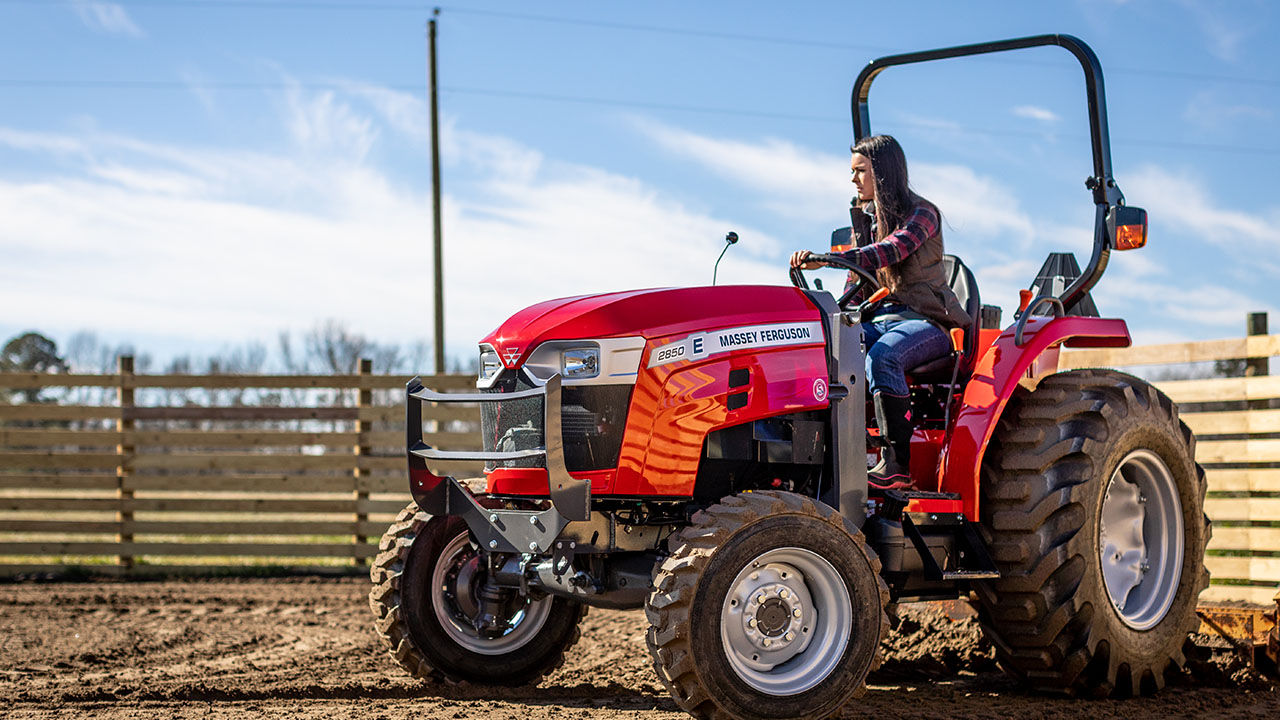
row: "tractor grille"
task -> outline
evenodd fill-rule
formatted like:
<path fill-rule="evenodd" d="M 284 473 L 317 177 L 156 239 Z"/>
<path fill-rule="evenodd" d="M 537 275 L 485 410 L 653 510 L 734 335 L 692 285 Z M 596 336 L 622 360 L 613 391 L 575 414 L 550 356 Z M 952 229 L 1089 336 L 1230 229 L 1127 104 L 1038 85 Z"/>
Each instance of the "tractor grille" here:
<path fill-rule="evenodd" d="M 561 429 L 564 446 L 566 468 L 572 472 L 609 469 L 617 465 L 631 392 L 632 385 L 586 385 L 562 387 Z M 534 397 L 503 402 L 481 404 L 481 427 L 484 451 L 512 451 L 536 448 L 543 446 L 543 398 Z M 524 379 L 507 370 L 489 392 L 515 392 L 532 388 Z M 486 464 L 486 471 L 496 468 L 541 467 L 545 464 L 539 457 Z"/>

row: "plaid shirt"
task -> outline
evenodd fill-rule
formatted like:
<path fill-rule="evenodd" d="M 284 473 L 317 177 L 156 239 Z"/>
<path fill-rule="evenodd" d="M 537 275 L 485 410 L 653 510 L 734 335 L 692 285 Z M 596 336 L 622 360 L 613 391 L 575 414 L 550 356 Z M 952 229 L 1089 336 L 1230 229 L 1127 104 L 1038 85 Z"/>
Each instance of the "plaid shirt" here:
<path fill-rule="evenodd" d="M 833 236 L 832 253 L 851 259 L 864 269 L 873 273 L 880 268 L 895 265 L 913 253 L 930 237 L 938 232 L 939 219 L 933 209 L 925 202 L 915 206 L 903 225 L 881 241 L 869 242 L 875 235 L 876 228 L 874 215 L 867 213 L 870 219 L 869 230 L 865 236 L 867 244 L 859 246 L 851 244 L 837 244 Z M 860 301 L 871 294 L 865 287 L 853 301 Z M 846 292 L 856 281 L 851 271 L 845 285 Z M 858 242 L 857 233 L 851 233 L 847 240 Z"/>
<path fill-rule="evenodd" d="M 873 272 L 879 268 L 895 265 L 917 250 L 928 238 L 938 231 L 938 215 L 927 205 L 922 203 L 916 205 L 902 226 L 883 240 L 858 247 L 848 249 L 838 253 L 842 256 L 853 260 L 864 269 Z M 874 217 L 871 226 L 872 230 L 871 237 L 874 237 L 875 228 Z"/>

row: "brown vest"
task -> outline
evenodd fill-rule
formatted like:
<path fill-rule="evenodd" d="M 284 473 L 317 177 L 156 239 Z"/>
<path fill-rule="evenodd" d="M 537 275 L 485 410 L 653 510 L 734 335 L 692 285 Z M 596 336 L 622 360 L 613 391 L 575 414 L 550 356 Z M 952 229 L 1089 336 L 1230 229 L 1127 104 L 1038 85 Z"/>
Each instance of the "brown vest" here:
<path fill-rule="evenodd" d="M 944 249 L 941 227 L 917 249 L 895 266 L 899 276 L 898 289 L 884 300 L 885 304 L 902 304 L 943 328 L 968 327 L 972 320 L 949 286 L 942 261 Z M 872 230 L 872 217 L 859 209 L 854 207 L 851 212 L 853 238 L 858 248 L 875 242 Z M 838 231 L 833 236 L 833 250 L 835 250 L 836 234 L 843 234 Z"/>

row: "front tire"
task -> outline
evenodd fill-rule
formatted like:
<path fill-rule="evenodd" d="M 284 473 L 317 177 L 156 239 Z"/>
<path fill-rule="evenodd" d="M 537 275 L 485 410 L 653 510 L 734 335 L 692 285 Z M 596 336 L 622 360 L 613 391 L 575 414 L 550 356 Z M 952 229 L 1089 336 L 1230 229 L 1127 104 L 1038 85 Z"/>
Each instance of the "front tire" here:
<path fill-rule="evenodd" d="M 579 623 L 586 612 L 585 606 L 563 598 L 546 596 L 536 598 L 514 595 L 504 604 L 505 618 L 511 626 L 501 635 L 493 638 L 479 633 L 471 622 L 477 612 L 476 589 L 483 580 L 483 563 L 471 543 L 466 523 L 456 516 L 431 516 L 410 503 L 385 533 L 371 569 L 370 605 L 375 615 L 375 626 L 393 656 L 412 676 L 427 681 L 466 682 L 489 685 L 516 686 L 534 682 L 563 664 L 565 652 L 579 637 Z"/>
<path fill-rule="evenodd" d="M 1194 461 L 1194 438 L 1168 397 L 1143 380 L 1110 370 L 1080 370 L 1049 376 L 1032 392 L 1019 392 L 1005 409 L 983 466 L 981 516 L 1002 578 L 978 585 L 979 612 L 984 631 L 996 646 L 1001 664 L 1014 675 L 1040 689 L 1099 695 L 1151 693 L 1164 686 L 1166 672 L 1185 666 L 1184 643 L 1197 626 L 1196 600 L 1209 581 L 1202 559 L 1211 530 L 1202 510 L 1206 486 L 1202 468 Z"/>
<path fill-rule="evenodd" d="M 681 708 L 697 717 L 774 718 L 822 718 L 834 713 L 863 690 L 866 675 L 879 664 L 879 644 L 888 632 L 888 589 L 879 576 L 880 564 L 860 533 L 833 509 L 810 498 L 786 492 L 750 492 L 728 497 L 694 516 L 692 525 L 671 540 L 672 555 L 656 570 L 653 592 L 645 605 L 650 627 L 646 637 L 657 673 Z"/>

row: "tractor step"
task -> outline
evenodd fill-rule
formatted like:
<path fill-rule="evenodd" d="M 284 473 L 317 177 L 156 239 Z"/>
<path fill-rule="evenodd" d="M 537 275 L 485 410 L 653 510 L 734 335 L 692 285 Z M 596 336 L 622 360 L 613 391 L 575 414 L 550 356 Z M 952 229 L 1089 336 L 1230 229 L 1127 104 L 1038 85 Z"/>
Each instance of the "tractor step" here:
<path fill-rule="evenodd" d="M 952 571 L 942 571 L 942 580 L 970 580 L 997 579 L 1000 577 L 1000 573 L 996 571 L 974 570 L 956 570 Z"/>
<path fill-rule="evenodd" d="M 985 580 L 1000 578 L 1000 574 L 976 528 L 962 513 L 942 514 L 907 512 L 902 515 L 902 528 L 906 538 L 910 540 L 921 558 L 925 578 L 929 580 L 956 581 Z M 933 553 L 928 537 L 946 538 L 954 554 L 945 562 L 952 567 L 944 568 Z"/>

